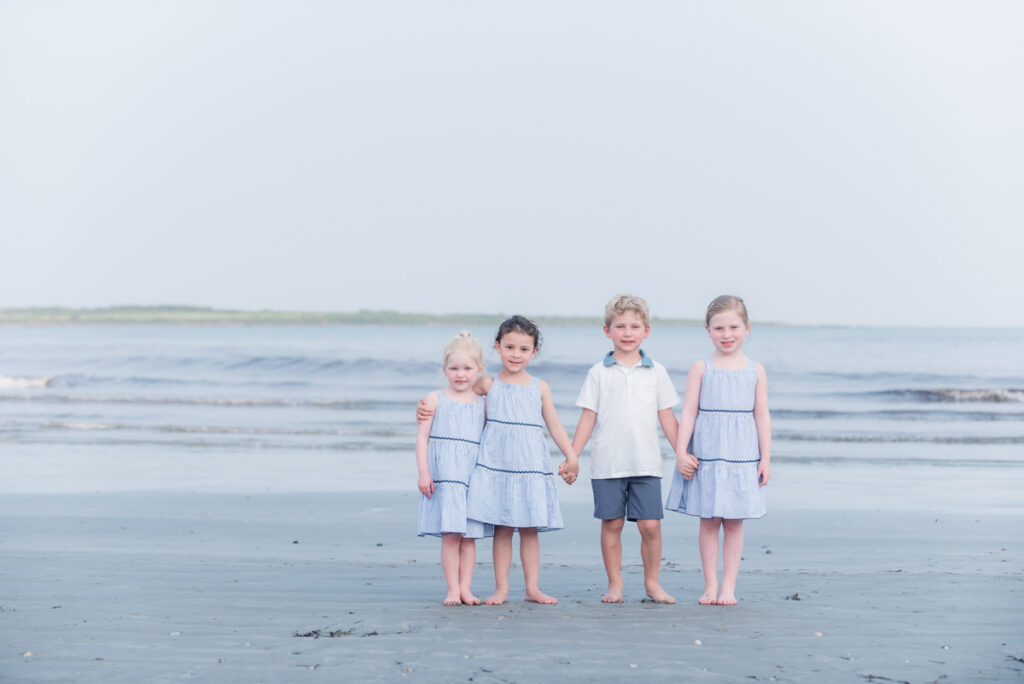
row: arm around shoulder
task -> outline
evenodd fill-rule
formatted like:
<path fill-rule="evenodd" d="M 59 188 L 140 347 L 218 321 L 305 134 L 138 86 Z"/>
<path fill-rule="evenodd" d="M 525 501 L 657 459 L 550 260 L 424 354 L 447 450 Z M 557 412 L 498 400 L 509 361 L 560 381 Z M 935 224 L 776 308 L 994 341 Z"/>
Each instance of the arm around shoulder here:
<path fill-rule="evenodd" d="M 418 402 L 416 412 L 416 416 L 417 422 L 422 426 L 425 422 L 428 432 L 432 421 L 433 415 L 439 402 L 439 397 L 437 391 L 429 393 L 429 394 Z"/>
<path fill-rule="evenodd" d="M 487 395 L 493 384 L 493 377 L 490 375 L 483 375 L 478 378 L 474 384 L 473 389 L 476 394 L 482 396 Z"/>

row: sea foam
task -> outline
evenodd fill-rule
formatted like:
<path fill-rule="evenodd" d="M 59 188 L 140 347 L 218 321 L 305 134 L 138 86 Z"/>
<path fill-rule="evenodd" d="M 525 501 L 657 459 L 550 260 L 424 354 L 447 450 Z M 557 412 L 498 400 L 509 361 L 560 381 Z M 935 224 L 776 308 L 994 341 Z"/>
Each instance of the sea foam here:
<path fill-rule="evenodd" d="M 25 378 L 7 377 L 0 374 L 0 389 L 10 389 L 33 388 L 50 386 L 51 378 Z"/>

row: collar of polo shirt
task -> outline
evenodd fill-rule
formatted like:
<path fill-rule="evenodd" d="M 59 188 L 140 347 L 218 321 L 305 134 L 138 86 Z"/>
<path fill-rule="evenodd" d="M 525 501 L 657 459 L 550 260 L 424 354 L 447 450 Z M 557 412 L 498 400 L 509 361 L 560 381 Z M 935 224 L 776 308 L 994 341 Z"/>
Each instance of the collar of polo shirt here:
<path fill-rule="evenodd" d="M 641 361 L 641 367 L 653 367 L 653 360 L 647 355 L 643 349 L 640 349 Z M 613 355 L 614 351 L 609 351 L 604 358 L 603 362 L 605 366 L 612 366 L 617 362 Z"/>

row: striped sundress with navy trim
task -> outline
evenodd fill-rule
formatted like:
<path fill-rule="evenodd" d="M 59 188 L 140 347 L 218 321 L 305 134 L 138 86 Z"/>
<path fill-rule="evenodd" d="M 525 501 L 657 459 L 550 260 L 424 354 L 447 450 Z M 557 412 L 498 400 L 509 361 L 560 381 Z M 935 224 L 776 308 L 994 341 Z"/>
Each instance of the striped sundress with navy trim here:
<path fill-rule="evenodd" d="M 753 413 L 757 374 L 755 362 L 751 360 L 745 369 L 716 369 L 708 356 L 701 384 L 699 408 L 689 451 L 697 457 L 700 464 L 694 479 L 685 480 L 679 472 L 674 473 L 666 504 L 667 509 L 705 518 L 747 519 L 764 517 L 766 510 L 765 488 L 759 485 L 757 471 L 760 458 L 757 431 Z"/>
<path fill-rule="evenodd" d="M 529 385 L 508 384 L 495 377 L 487 398 L 487 418 L 478 459 L 469 485 L 468 514 L 471 518 L 496 525 L 527 528 L 532 527 L 542 531 L 561 529 L 563 525 L 555 479 L 542 416 L 539 382 L 533 377 Z"/>
<path fill-rule="evenodd" d="M 458 533 L 470 538 L 480 538 L 493 535 L 493 527 L 468 518 L 466 514 L 468 483 L 476 462 L 485 417 L 484 400 L 481 396 L 473 404 L 449 400 L 442 389 L 437 391 L 439 399 L 433 418 L 428 445 L 428 465 L 435 488 L 432 498 L 422 495 L 419 503 L 417 532 L 420 536 Z"/>

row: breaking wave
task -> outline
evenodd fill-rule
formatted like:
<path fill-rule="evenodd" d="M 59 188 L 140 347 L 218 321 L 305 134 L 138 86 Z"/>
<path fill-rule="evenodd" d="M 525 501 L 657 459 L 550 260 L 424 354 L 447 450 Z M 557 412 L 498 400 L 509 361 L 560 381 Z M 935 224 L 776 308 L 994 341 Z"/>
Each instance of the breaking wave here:
<path fill-rule="evenodd" d="M 25 378 L 9 377 L 0 375 L 0 389 L 13 389 L 36 388 L 46 387 L 50 385 L 52 381 L 50 378 Z"/>
<path fill-rule="evenodd" d="M 840 443 L 883 444 L 915 443 L 961 445 L 1009 445 L 1024 444 L 1024 435 L 1002 435 L 992 436 L 958 435 L 954 436 L 909 434 L 894 435 L 876 434 L 829 434 L 774 431 L 772 441 Z"/>
<path fill-rule="evenodd" d="M 835 409 L 772 409 L 771 414 L 774 419 L 787 420 L 859 420 L 950 422 L 1024 422 L 1024 412 L 1003 410 L 973 410 L 967 409 L 951 410 L 929 409 L 895 409 L 859 411 Z"/>
<path fill-rule="evenodd" d="M 1024 403 L 1024 389 L 1004 388 L 970 389 L 952 388 L 942 388 L 938 389 L 910 389 L 890 390 L 868 393 L 872 396 L 894 399 L 938 403 Z"/>

